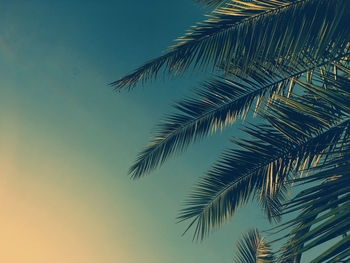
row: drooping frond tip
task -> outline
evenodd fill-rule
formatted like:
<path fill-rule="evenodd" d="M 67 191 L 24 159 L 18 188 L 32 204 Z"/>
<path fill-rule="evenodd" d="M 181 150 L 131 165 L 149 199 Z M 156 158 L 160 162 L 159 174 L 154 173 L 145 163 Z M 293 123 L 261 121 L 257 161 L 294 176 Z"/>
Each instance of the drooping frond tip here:
<path fill-rule="evenodd" d="M 266 6 L 257 4 L 253 9 L 253 14 L 249 5 L 233 4 L 225 8 L 220 8 L 213 13 L 209 19 L 193 27 L 183 36 L 175 40 L 176 44 L 170 47 L 165 55 L 159 57 L 149 61 L 129 74 L 116 81 L 110 83 L 117 91 L 125 87 L 129 89 L 135 87 L 138 83 L 142 84 L 157 78 L 158 72 L 163 69 L 164 73 L 176 75 L 183 73 L 191 65 L 195 68 L 201 68 L 209 62 L 212 62 L 220 57 L 223 62 L 222 52 L 218 48 L 216 52 L 212 52 L 213 46 L 224 46 L 221 39 L 227 30 L 230 30 L 237 23 L 243 22 L 243 19 L 266 11 Z M 289 1 L 283 0 L 278 1 L 274 1 L 274 5 L 270 6 L 270 9 L 277 8 Z M 227 61 L 231 60 L 226 57 Z M 254 0 L 255 3 L 259 2 Z M 214 3 L 216 1 L 210 1 Z"/>
<path fill-rule="evenodd" d="M 162 66 L 163 66 L 167 59 L 171 54 L 170 52 L 170 54 L 166 54 L 158 58 L 151 60 L 135 70 L 131 73 L 127 75 L 116 81 L 109 83 L 110 86 L 114 87 L 115 90 L 118 91 L 125 87 L 129 90 L 135 87 L 139 82 L 144 83 L 148 81 L 151 81 L 157 78 L 158 71 L 159 71 Z"/>
<path fill-rule="evenodd" d="M 160 165 L 172 155 L 184 151 L 190 144 L 203 138 L 234 123 L 239 118 L 244 119 L 254 101 L 262 97 L 268 91 L 272 89 L 274 85 L 269 82 L 258 87 L 250 87 L 248 83 L 236 82 L 225 78 L 217 77 L 204 82 L 201 89 L 197 89 L 193 98 L 185 98 L 174 105 L 176 112 L 168 115 L 158 124 L 154 138 L 138 156 L 136 161 L 129 171 L 133 178 L 138 178 L 149 173 Z"/>

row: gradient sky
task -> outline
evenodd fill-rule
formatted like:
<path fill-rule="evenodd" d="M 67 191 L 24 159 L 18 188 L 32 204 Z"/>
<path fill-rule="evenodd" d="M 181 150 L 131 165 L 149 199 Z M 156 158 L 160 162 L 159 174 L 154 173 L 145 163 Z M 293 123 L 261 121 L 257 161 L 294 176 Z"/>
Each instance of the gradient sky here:
<path fill-rule="evenodd" d="M 228 137 L 238 134 L 231 130 L 195 145 L 184 154 L 172 160 L 148 177 L 132 182 L 127 175 L 127 171 L 137 153 L 148 141 L 151 129 L 164 112 L 168 112 L 170 103 L 186 94 L 197 84 L 189 78 L 161 81 L 130 92 L 116 93 L 106 84 L 119 78 L 147 60 L 159 55 L 174 39 L 182 34 L 189 26 L 202 19 L 204 11 L 189 0 L 84 1 L 12 1 L 1 1 L 0 18 L 0 171 L 0 262 L 15 263 L 33 262 L 38 263 L 120 263 L 173 263 L 184 262 L 195 263 L 232 262 L 234 244 L 241 233 L 251 227 L 267 227 L 261 212 L 253 206 L 240 210 L 232 220 L 201 243 L 192 242 L 190 234 L 180 237 L 187 223 L 176 224 L 176 216 L 182 202 L 194 184 L 228 144 Z"/>

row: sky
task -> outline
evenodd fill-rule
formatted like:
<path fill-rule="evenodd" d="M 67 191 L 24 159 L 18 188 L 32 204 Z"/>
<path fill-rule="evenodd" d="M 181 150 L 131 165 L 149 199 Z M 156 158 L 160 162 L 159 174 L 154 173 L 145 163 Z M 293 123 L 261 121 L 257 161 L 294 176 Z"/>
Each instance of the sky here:
<path fill-rule="evenodd" d="M 29 1 L 3 0 L 0 10 L 0 156 L 0 262 L 71 263 L 125 263 L 232 262 L 235 242 L 241 234 L 252 227 L 269 227 L 262 213 L 254 204 L 238 211 L 231 221 L 213 233 L 204 242 L 193 242 L 191 233 L 181 236 L 187 223 L 176 223 L 176 217 L 184 199 L 193 186 L 229 144 L 228 139 L 239 134 L 233 129 L 229 129 L 198 144 L 191 146 L 189 150 L 180 156 L 172 159 L 149 176 L 134 182 L 128 177 L 127 172 L 137 153 L 148 141 L 153 127 L 165 113 L 171 111 L 169 104 L 189 93 L 197 84 L 197 79 L 189 77 L 160 80 L 129 92 L 116 93 L 107 84 L 121 77 L 146 61 L 157 56 L 190 26 L 203 19 L 204 9 L 189 0 L 80 1 Z"/>

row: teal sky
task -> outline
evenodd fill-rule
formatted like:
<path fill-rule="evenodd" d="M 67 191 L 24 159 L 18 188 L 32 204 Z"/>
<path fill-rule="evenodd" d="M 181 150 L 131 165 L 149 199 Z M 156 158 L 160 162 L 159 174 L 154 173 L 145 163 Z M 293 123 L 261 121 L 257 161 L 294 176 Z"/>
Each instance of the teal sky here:
<path fill-rule="evenodd" d="M 151 175 L 138 181 L 131 181 L 127 175 L 127 171 L 138 151 L 147 143 L 152 129 L 165 112 L 169 112 L 169 104 L 187 94 L 197 83 L 189 78 L 159 81 L 129 92 L 116 93 L 106 84 L 119 78 L 147 60 L 159 55 L 177 37 L 196 22 L 201 21 L 205 10 L 194 4 L 190 0 L 166 1 L 155 0 L 151 1 L 18 1 L 1 1 L 0 16 L 0 140 L 0 188 L 1 206 L 0 231 L 3 236 L 0 242 L 0 262 L 11 262 L 125 263 L 231 262 L 235 243 L 240 234 L 251 227 L 267 227 L 261 212 L 253 206 L 240 210 L 232 220 L 201 243 L 192 242 L 191 234 L 180 237 L 187 223 L 176 224 L 176 216 L 181 204 L 193 185 L 217 158 L 226 146 L 231 135 L 238 135 L 231 129 L 193 146 L 181 156 L 171 160 Z"/>

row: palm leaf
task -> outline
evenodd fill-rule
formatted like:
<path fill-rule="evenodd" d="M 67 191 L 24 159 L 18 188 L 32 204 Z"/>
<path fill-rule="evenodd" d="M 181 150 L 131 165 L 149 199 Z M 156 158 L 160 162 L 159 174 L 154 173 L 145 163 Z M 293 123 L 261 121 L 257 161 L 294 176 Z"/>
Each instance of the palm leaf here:
<path fill-rule="evenodd" d="M 256 139 L 234 141 L 245 150 L 229 150 L 222 156 L 221 161 L 212 168 L 197 186 L 187 203 L 187 208 L 183 209 L 179 215 L 180 220 L 192 219 L 191 226 L 196 222 L 195 237 L 203 239 L 209 232 L 213 228 L 220 225 L 231 217 L 238 207 L 247 202 L 254 194 L 261 200 L 268 196 L 272 199 L 280 198 L 281 189 L 290 178 L 290 171 L 301 172 L 318 163 L 321 155 L 331 151 L 342 139 L 350 124 L 350 113 L 348 109 L 350 100 L 350 80 L 344 77 L 331 75 L 322 77 L 329 89 L 324 89 L 322 81 L 317 85 L 305 82 L 300 84 L 314 95 L 303 97 L 296 95 L 273 104 L 266 117 L 275 128 L 261 126 L 257 126 L 245 131 Z M 316 110 L 312 111 L 311 104 Z"/>
<path fill-rule="evenodd" d="M 138 154 L 136 161 L 131 167 L 129 171 L 133 178 L 138 178 L 149 173 L 167 160 L 174 153 L 183 151 L 192 142 L 200 139 L 228 125 L 231 125 L 236 119 L 240 117 L 244 119 L 255 100 L 256 102 L 256 109 L 260 107 L 265 96 L 268 95 L 268 101 L 276 97 L 277 95 L 286 96 L 286 90 L 290 94 L 290 89 L 298 79 L 304 78 L 309 74 L 328 64 L 337 63 L 346 69 L 346 63 L 341 63 L 348 55 L 346 52 L 344 56 L 337 57 L 319 64 L 296 62 L 293 63 L 293 68 L 282 68 L 277 72 L 266 74 L 269 70 L 260 65 L 255 71 L 254 78 L 240 78 L 238 81 L 220 77 L 215 78 L 204 83 L 202 89 L 197 90 L 195 98 L 187 98 L 174 105 L 177 112 L 167 116 L 157 127 L 154 138 L 145 149 Z M 319 80 L 319 74 L 315 73 L 311 78 L 315 81 Z M 343 71 L 339 70 L 338 74 Z"/>
<path fill-rule="evenodd" d="M 274 65 L 281 64 L 285 65 L 304 56 L 306 52 L 313 59 L 319 58 L 327 54 L 335 54 L 344 49 L 349 41 L 350 30 L 347 24 L 347 18 L 350 14 L 349 2 L 345 0 L 300 0 L 296 1 L 278 0 L 269 0 L 247 2 L 235 1 L 226 7 L 217 9 L 210 19 L 196 26 L 183 37 L 178 39 L 176 44 L 170 48 L 165 55 L 147 62 L 130 74 L 110 84 L 119 90 L 124 87 L 133 88 L 139 81 L 144 82 L 156 78 L 161 68 L 166 73 L 175 74 L 181 74 L 191 66 L 200 70 L 206 69 L 209 65 L 216 66 L 228 62 L 237 66 L 247 73 L 252 61 L 257 62 L 274 61 Z"/>
<path fill-rule="evenodd" d="M 287 204 L 287 209 L 286 213 L 297 211 L 301 212 L 299 216 L 285 224 L 293 229 L 286 238 L 292 236 L 287 245 L 281 249 L 281 262 L 286 262 L 292 257 L 333 240 L 333 242 L 330 246 L 319 253 L 319 255 L 312 260 L 313 263 L 320 262 L 348 262 L 350 259 L 350 238 L 346 234 L 350 229 L 350 223 L 348 219 L 350 215 L 350 152 L 350 148 L 348 143 L 349 133 L 345 139 L 345 146 L 339 147 L 333 154 L 334 158 L 330 158 L 329 161 L 318 168 L 320 171 L 312 176 L 297 181 L 303 184 L 308 184 L 321 181 L 321 184 L 310 187 L 303 191 Z"/>
<path fill-rule="evenodd" d="M 174 105 L 178 113 L 167 116 L 165 120 L 158 125 L 158 131 L 149 145 L 139 154 L 135 163 L 130 169 L 130 174 L 132 174 L 133 178 L 137 178 L 148 173 L 166 160 L 172 154 L 184 150 L 192 141 L 200 139 L 207 135 L 232 123 L 241 115 L 242 119 L 257 96 L 263 96 L 265 91 L 262 89 L 252 88 L 245 84 L 236 82 L 223 78 L 217 78 L 203 83 L 203 89 L 197 90 L 195 98 L 187 98 Z"/>
<path fill-rule="evenodd" d="M 234 263 L 272 263 L 274 258 L 269 245 L 265 243 L 258 230 L 256 229 L 252 229 L 242 236 L 241 240 L 238 241 L 236 245 L 238 251 L 234 257 Z"/>
<path fill-rule="evenodd" d="M 243 143 L 235 142 L 246 150 L 232 150 L 228 151 L 220 158 L 220 162 L 213 167 L 201 181 L 192 193 L 191 197 L 186 203 L 187 208 L 183 208 L 179 216 L 180 221 L 192 219 L 189 227 L 196 223 L 194 237 L 202 239 L 207 235 L 212 228 L 219 226 L 228 220 L 239 207 L 244 204 L 253 196 L 257 196 L 258 200 L 267 198 L 274 200 L 281 198 L 281 194 L 286 181 L 290 180 L 290 171 L 302 171 L 306 165 L 311 165 L 325 149 L 330 148 L 329 141 L 336 142 L 342 133 L 342 129 L 336 127 L 325 132 L 319 135 L 296 144 L 286 140 L 284 136 L 277 132 L 271 129 L 260 127 L 256 127 L 256 129 L 247 131 L 253 134 L 258 129 L 258 139 Z M 275 212 L 279 212 L 272 209 Z"/>

